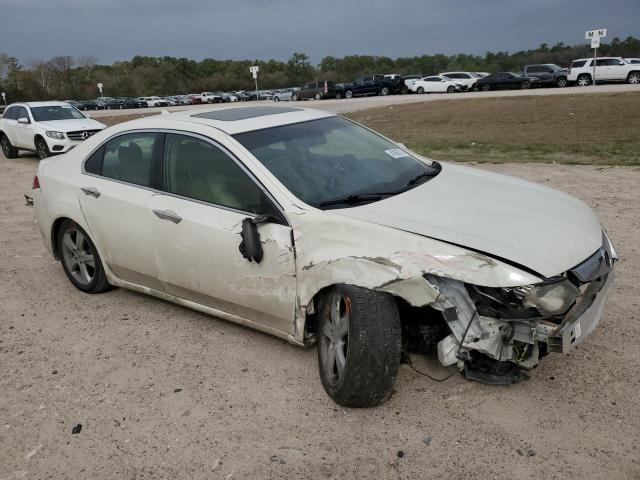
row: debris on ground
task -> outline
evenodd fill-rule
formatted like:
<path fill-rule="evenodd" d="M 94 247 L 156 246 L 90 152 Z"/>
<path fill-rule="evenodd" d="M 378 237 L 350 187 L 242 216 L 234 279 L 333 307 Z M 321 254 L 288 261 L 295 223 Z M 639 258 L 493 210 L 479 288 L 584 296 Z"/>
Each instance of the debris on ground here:
<path fill-rule="evenodd" d="M 431 436 L 427 436 L 422 440 L 425 445 L 430 446 L 432 441 L 432 437 Z"/>
<path fill-rule="evenodd" d="M 71 433 L 74 434 L 78 434 L 81 432 L 82 428 L 82 424 L 77 424 L 72 428 Z"/>

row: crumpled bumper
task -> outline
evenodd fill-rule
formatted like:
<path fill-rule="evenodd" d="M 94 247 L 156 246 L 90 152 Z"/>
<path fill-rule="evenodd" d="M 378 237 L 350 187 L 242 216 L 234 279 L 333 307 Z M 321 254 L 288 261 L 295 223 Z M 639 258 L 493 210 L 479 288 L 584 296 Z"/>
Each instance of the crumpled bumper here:
<path fill-rule="evenodd" d="M 567 353 L 583 342 L 586 337 L 593 331 L 600 321 L 603 315 L 605 304 L 614 284 L 614 267 L 609 272 L 606 278 L 599 282 L 594 281 L 584 294 L 584 300 L 575 311 L 570 313 L 556 330 L 549 334 L 548 339 L 548 350 L 554 352 Z"/>

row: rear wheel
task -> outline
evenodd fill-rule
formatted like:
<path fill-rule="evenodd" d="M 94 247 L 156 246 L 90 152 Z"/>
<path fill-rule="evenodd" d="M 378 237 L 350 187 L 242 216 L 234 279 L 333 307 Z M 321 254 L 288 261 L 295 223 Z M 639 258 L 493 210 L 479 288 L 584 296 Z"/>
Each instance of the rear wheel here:
<path fill-rule="evenodd" d="M 314 97 L 315 100 L 321 100 L 322 96 L 320 93 L 316 93 Z"/>
<path fill-rule="evenodd" d="M 490 90 L 490 85 L 488 84 L 484 84 L 481 86 L 481 90 L 485 92 Z"/>
<path fill-rule="evenodd" d="M 298 95 L 296 94 L 292 94 L 292 101 L 298 101 L 299 99 Z"/>
<path fill-rule="evenodd" d="M 35 142 L 36 150 L 38 156 L 40 160 L 43 160 L 51 155 L 45 140 L 39 137 L 37 137 Z"/>
<path fill-rule="evenodd" d="M 450 85 L 447 89 L 447 92 L 450 93 L 454 93 L 456 91 L 455 87 L 451 86 Z"/>
<path fill-rule="evenodd" d="M 425 92 L 424 88 L 422 87 L 418 87 L 416 91 L 419 94 L 424 94 Z"/>
<path fill-rule="evenodd" d="M 18 157 L 18 149 L 13 146 L 10 141 L 8 137 L 4 134 L 0 134 L 1 135 L 0 142 L 4 156 L 8 159 L 12 159 Z"/>
<path fill-rule="evenodd" d="M 63 268 L 67 276 L 74 286 L 83 292 L 95 294 L 110 289 L 97 249 L 85 231 L 77 223 L 66 219 L 59 229 L 58 238 L 58 250 Z"/>
<path fill-rule="evenodd" d="M 389 398 L 400 364 L 401 342 L 401 328 L 399 312 L 393 297 L 386 294 L 348 285 L 338 285 L 330 289 L 322 300 L 319 312 L 319 328 L 318 355 L 320 375 L 324 387 L 328 394 L 336 403 L 348 407 L 371 407 L 381 404 Z"/>
<path fill-rule="evenodd" d="M 523 89 L 530 89 L 531 87 L 531 83 L 528 81 L 524 81 L 520 84 L 520 88 Z"/>
<path fill-rule="evenodd" d="M 342 93 L 340 92 L 336 92 L 335 97 L 337 99 L 341 99 L 342 97 Z"/>
<path fill-rule="evenodd" d="M 556 80 L 556 86 L 560 88 L 562 88 L 567 87 L 568 83 L 567 78 L 565 77 L 561 77 Z"/>
<path fill-rule="evenodd" d="M 347 90 L 345 93 L 345 98 L 350 99 L 353 97 L 353 92 L 351 90 Z"/>
<path fill-rule="evenodd" d="M 389 94 L 390 92 L 388 87 L 382 87 L 380 91 L 380 95 L 385 96 Z"/>
<path fill-rule="evenodd" d="M 587 74 L 581 74 L 577 79 L 577 85 L 582 87 L 591 85 L 592 79 L 591 81 L 591 76 Z"/>
<path fill-rule="evenodd" d="M 629 73 L 627 80 L 629 84 L 640 84 L 640 72 L 633 72 Z"/>
<path fill-rule="evenodd" d="M 273 100 L 276 102 L 279 102 L 280 100 L 281 99 L 277 96 L 274 96 Z"/>

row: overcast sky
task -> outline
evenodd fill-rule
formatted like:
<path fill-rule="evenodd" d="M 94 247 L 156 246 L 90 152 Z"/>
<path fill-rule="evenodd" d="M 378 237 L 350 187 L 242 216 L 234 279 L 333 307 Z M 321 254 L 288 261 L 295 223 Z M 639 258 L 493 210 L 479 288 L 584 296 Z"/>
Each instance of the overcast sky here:
<path fill-rule="evenodd" d="M 394 57 L 441 53 L 447 54 L 462 53 L 483 54 L 487 51 L 515 51 L 536 47 L 542 42 L 573 44 L 584 42 L 584 30 L 604 27 L 608 29 L 608 40 L 614 37 L 640 36 L 640 0 L 271 0 L 0 0 L 0 50 L 25 61 L 34 58 L 46 59 L 58 55 L 95 55 L 102 64 L 139 55 L 188 57 L 198 60 L 209 57 L 219 59 L 286 59 L 295 51 L 305 52 L 315 64 L 326 55 L 374 54 Z"/>

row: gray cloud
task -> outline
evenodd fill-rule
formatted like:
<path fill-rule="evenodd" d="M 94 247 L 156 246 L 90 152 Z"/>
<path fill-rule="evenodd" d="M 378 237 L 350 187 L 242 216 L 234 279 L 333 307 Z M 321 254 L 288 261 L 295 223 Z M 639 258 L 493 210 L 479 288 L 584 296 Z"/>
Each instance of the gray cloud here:
<path fill-rule="evenodd" d="M 375 54 L 394 57 L 441 53 L 465 53 L 482 54 L 487 51 L 514 51 L 537 47 L 541 42 L 575 44 L 584 42 L 584 29 L 608 27 L 610 37 L 640 36 L 640 2 L 636 0 L 479 0 L 371 0 L 365 1 L 329 0 L 305 2 L 292 0 L 192 0 L 188 1 L 160 0 L 143 2 L 124 0 L 0 0 L 1 27 L 0 32 L 0 49 L 23 60 L 64 55 L 93 54 L 103 63 L 129 58 L 136 54 L 157 56 L 168 55 L 200 59 L 208 57 L 220 59 L 286 59 L 295 51 L 305 52 L 316 62 L 326 55 Z"/>

